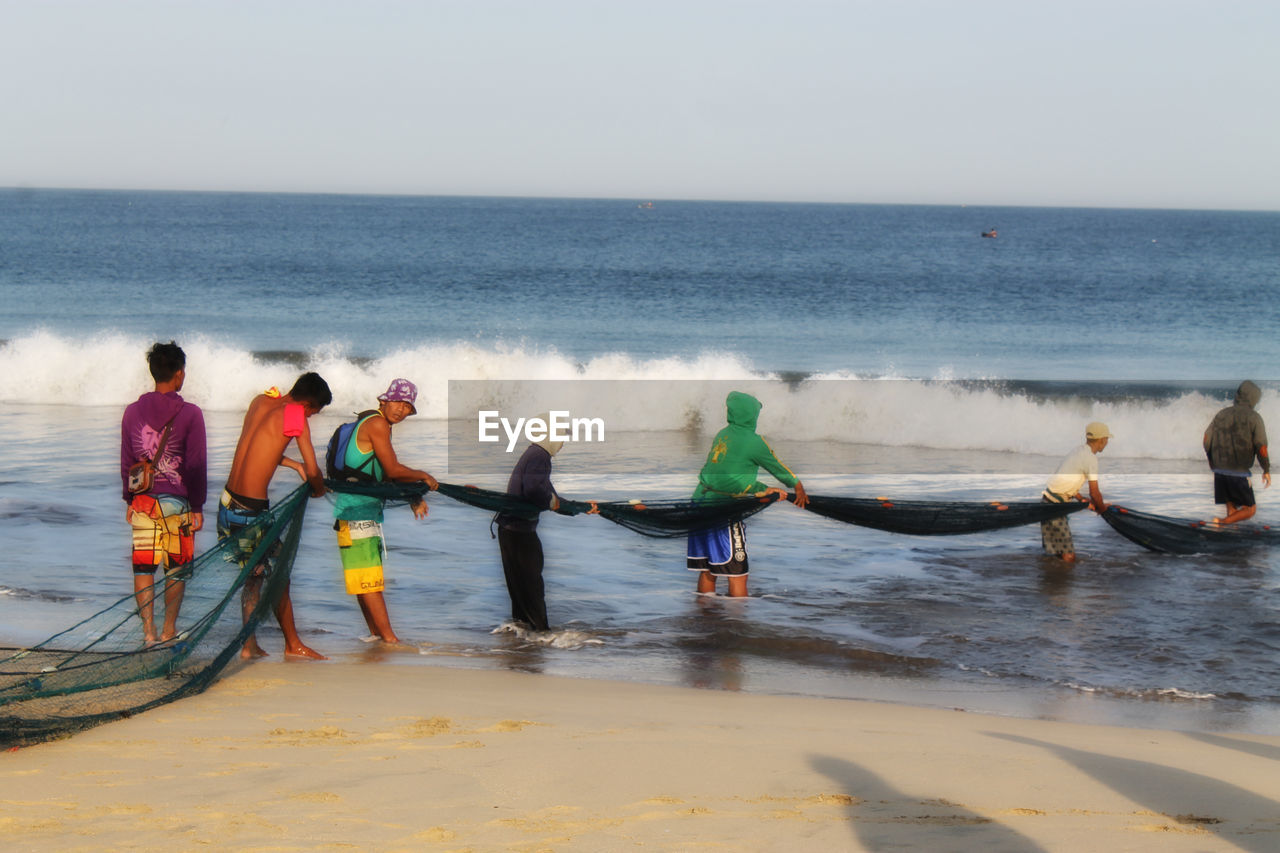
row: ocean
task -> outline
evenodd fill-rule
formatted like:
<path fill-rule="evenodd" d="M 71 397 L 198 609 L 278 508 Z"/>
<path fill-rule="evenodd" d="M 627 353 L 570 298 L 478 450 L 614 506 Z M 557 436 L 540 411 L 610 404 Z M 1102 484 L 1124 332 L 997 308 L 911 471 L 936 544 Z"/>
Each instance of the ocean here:
<path fill-rule="evenodd" d="M 1093 419 L 1107 422 L 1116 436 L 1100 459 L 1105 498 L 1144 511 L 1198 519 L 1217 514 L 1199 437 L 1242 378 L 1263 386 L 1262 417 L 1280 431 L 1277 284 L 1280 214 L 1239 212 L 246 194 L 0 190 L 0 423 L 6 436 L 0 456 L 0 642 L 33 644 L 129 592 L 128 541 L 117 473 L 120 411 L 150 386 L 143 354 L 154 341 L 178 340 L 189 356 L 185 397 L 207 412 L 212 488 L 224 481 L 244 409 L 253 394 L 315 369 L 330 382 L 336 400 L 312 422 L 317 444 L 400 375 L 420 384 L 419 416 L 395 428 L 399 456 L 447 481 L 502 489 L 516 454 L 469 440 L 471 419 L 486 405 L 520 418 L 561 401 L 608 424 L 604 442 L 570 443 L 555 459 L 555 484 L 566 497 L 652 500 L 686 498 L 722 416 L 725 392 L 746 389 L 764 401 L 759 430 L 812 493 L 901 499 L 1032 500 Z M 748 521 L 752 594 L 746 601 L 695 595 L 681 539 L 649 539 L 595 517 L 543 516 L 550 635 L 514 632 L 489 514 L 435 495 L 425 522 L 400 509 L 388 512 L 388 609 L 408 652 L 368 643 L 357 606 L 343 593 L 327 498 L 312 501 L 292 586 L 298 625 L 306 642 L 334 658 L 381 664 L 486 667 L 739 690 L 891 701 L 1005 714 L 1176 728 L 1280 734 L 1280 558 L 1265 550 L 1210 558 L 1145 553 L 1088 512 L 1071 520 L 1081 560 L 1070 572 L 1042 555 L 1035 527 L 955 537 L 907 537 L 839 524 L 782 504 Z M 1280 522 L 1274 495 L 1255 478 L 1261 525 Z M 196 550 L 213 546 L 212 503 Z M 272 625 L 260 637 L 278 655 L 280 635 Z"/>

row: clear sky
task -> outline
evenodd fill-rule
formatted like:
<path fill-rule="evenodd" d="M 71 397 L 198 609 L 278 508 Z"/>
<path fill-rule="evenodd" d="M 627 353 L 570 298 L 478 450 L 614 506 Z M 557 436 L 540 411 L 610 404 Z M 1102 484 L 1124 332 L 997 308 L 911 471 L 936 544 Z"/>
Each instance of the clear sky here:
<path fill-rule="evenodd" d="M 1179 0 L 881 0 L 773 0 L 350 0 L 0 0 L 0 186 L 136 188 L 909 203 L 1280 209 L 1280 2 Z"/>

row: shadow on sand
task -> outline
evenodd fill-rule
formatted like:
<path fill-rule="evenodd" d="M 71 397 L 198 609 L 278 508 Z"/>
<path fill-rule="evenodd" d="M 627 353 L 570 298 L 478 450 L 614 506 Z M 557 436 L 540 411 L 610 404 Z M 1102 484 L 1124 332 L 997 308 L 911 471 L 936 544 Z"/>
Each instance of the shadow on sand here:
<path fill-rule="evenodd" d="M 849 808 L 850 822 L 857 845 L 868 851 L 918 849 L 943 853 L 981 850 L 987 853 L 1034 853 L 1045 850 L 1026 836 L 1007 826 L 942 799 L 930 798 L 928 793 L 907 793 L 895 789 L 876 774 L 848 760 L 824 755 L 810 756 L 810 766 L 834 781 L 846 793 L 854 798 L 856 804 Z M 904 837 L 902 827 L 910 827 L 910 835 Z"/>
<path fill-rule="evenodd" d="M 989 736 L 1024 745 L 1045 749 L 1127 798 L 1179 823 L 1201 828 L 1244 850 L 1259 853 L 1273 853 L 1280 844 L 1280 804 L 1233 784 L 1209 776 L 1159 764 L 1096 753 L 1014 735 L 989 732 Z M 1231 815 L 1248 815 L 1242 819 L 1215 813 L 1215 804 L 1229 803 Z M 1230 748 L 1239 748 L 1245 743 L 1231 741 Z"/>

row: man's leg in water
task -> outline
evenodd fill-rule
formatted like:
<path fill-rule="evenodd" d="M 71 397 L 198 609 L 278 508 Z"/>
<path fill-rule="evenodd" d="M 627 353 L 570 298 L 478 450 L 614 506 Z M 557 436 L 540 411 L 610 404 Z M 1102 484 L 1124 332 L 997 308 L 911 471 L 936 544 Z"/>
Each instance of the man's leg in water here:
<path fill-rule="evenodd" d="M 154 643 L 156 639 L 153 613 L 154 585 L 155 579 L 154 575 L 141 573 L 133 574 L 135 595 L 144 631 L 144 641 L 148 644 Z"/>
<path fill-rule="evenodd" d="M 1224 525 L 1231 524 L 1246 520 L 1254 516 L 1256 512 L 1256 504 L 1247 506 L 1236 507 L 1233 503 L 1226 503 L 1227 513 L 1224 517 L 1212 519 L 1215 523 Z"/>
<path fill-rule="evenodd" d="M 163 641 L 172 639 L 177 636 L 177 629 L 176 624 L 185 591 L 185 582 L 172 577 L 167 577 L 165 592 L 165 617 L 163 629 L 160 638 Z"/>
<path fill-rule="evenodd" d="M 393 643 L 400 643 L 399 639 L 392 628 L 383 592 L 360 593 L 356 597 L 370 633 L 380 637 L 384 642 Z"/>
<path fill-rule="evenodd" d="M 304 657 L 319 660 L 327 660 L 328 658 L 302 643 L 295 626 L 289 586 L 287 582 L 274 611 L 278 622 L 285 637 L 285 652 L 286 656 Z"/>
<path fill-rule="evenodd" d="M 260 599 L 263 578 L 260 571 L 255 571 L 245 582 L 242 592 L 242 621 L 247 624 Z M 250 634 L 245 643 L 241 653 L 242 659 L 249 659 L 268 655 L 259 645 L 254 634 Z"/>

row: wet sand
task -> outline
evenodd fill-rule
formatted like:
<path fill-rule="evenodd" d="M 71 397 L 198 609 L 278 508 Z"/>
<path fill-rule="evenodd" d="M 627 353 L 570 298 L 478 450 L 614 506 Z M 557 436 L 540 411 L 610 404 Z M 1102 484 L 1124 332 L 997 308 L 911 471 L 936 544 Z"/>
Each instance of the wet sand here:
<path fill-rule="evenodd" d="M 1280 737 L 1184 733 L 1021 719 L 873 702 L 775 696 L 447 668 L 267 662 L 240 667 L 201 695 L 55 742 L 11 751 L 0 757 L 0 827 L 8 850 L 470 851 L 753 850 L 1069 850 L 1268 851 L 1280 849 Z"/>

